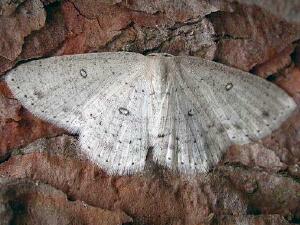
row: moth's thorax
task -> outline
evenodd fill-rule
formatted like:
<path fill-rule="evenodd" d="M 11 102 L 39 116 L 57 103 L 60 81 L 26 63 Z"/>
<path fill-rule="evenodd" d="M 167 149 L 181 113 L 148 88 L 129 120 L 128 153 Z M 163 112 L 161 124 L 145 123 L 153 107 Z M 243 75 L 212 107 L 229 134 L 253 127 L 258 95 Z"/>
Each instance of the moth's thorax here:
<path fill-rule="evenodd" d="M 146 73 L 148 78 L 150 78 L 153 88 L 157 95 L 158 94 L 163 94 L 167 92 L 169 88 L 170 82 L 175 75 L 179 72 L 178 64 L 175 59 L 177 59 L 176 58 L 170 55 L 166 56 L 164 52 L 163 54 L 156 54 L 152 56 L 147 56 L 148 60 L 148 65 L 146 66 L 147 70 Z"/>

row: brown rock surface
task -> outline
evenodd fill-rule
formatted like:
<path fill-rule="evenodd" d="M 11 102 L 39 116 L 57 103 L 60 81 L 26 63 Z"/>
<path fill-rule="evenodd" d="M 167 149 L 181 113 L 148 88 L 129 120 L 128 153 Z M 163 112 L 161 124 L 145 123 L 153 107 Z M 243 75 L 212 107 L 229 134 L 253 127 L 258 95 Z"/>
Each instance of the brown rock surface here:
<path fill-rule="evenodd" d="M 218 223 L 220 225 L 241 225 L 241 224 L 245 225 L 249 225 L 253 224 L 258 225 L 287 225 L 289 224 L 282 216 L 278 215 L 274 214 L 276 215 L 258 216 L 226 216 L 222 217 L 222 222 Z"/>
<path fill-rule="evenodd" d="M 60 10 L 60 6 L 56 4 L 52 6 L 47 8 L 47 21 L 45 25 L 37 32 L 35 32 L 25 38 L 25 43 L 23 47 L 22 51 L 18 58 L 20 60 L 27 60 L 33 58 L 37 58 L 53 54 L 58 49 L 62 46 L 66 38 L 67 34 L 67 30 L 64 23 L 64 17 Z"/>
<path fill-rule="evenodd" d="M 57 224 L 64 225 L 74 224 L 79 225 L 117 225 L 133 221 L 132 219 L 123 212 L 119 210 L 117 211 L 112 211 L 90 206 L 83 202 L 68 200 L 66 195 L 62 192 L 48 185 L 42 184 L 25 180 L 15 179 L 0 178 L 0 207 L 5 208 L 3 215 L 6 210 L 6 216 L 5 220 L 9 222 L 5 224 L 11 224 L 49 225 Z M 0 224 L 4 224 L 2 218 Z"/>
<path fill-rule="evenodd" d="M 19 57 L 22 41 L 12 42 L 18 51 L 10 51 L 11 57 L 6 56 L 10 61 L 2 59 L 1 68 L 2 72 L 10 69 L 18 55 L 18 60 L 39 57 L 51 54 L 70 54 L 94 51 L 123 50 L 128 50 L 140 52 L 163 51 L 177 55 L 182 54 L 197 55 L 211 59 L 215 56 L 216 44 L 218 44 L 216 59 L 227 64 L 232 65 L 245 70 L 249 70 L 257 64 L 265 62 L 274 57 L 299 37 L 299 26 L 289 24 L 254 6 L 236 6 L 220 0 L 208 1 L 149 1 L 147 5 L 139 1 L 124 1 L 120 3 L 116 1 L 101 2 L 92 0 L 86 1 L 72 0 L 74 1 L 65 1 L 60 4 L 54 3 L 46 5 L 47 15 L 46 25 L 38 32 L 33 33 L 26 38 L 22 53 Z M 30 30 L 25 22 L 20 25 L 27 27 L 19 30 Z M 213 23 L 212 25 L 204 16 L 205 14 Z M 5 38 L 2 45 L 7 46 L 7 41 Z M 9 40 L 19 39 L 20 35 Z M 180 10 L 184 4 L 184 11 Z M 15 18 L 13 14 L 9 16 Z M 115 4 L 106 4 L 110 2 Z M 216 39 L 216 43 L 212 40 Z"/>
<path fill-rule="evenodd" d="M 263 63 L 275 57 L 293 42 L 299 39 L 299 26 L 289 24 L 286 22 L 281 20 L 256 6 L 238 6 L 235 11 L 235 13 L 218 11 L 209 15 L 208 17 L 213 24 L 217 37 L 217 43 L 216 60 L 225 64 L 247 71 L 251 70 L 255 66 Z"/>
<path fill-rule="evenodd" d="M 74 1 L 74 4 L 68 3 L 64 4 L 62 8 L 65 18 L 65 23 L 68 30 L 72 33 L 71 38 L 67 40 L 59 52 L 65 54 L 80 52 L 93 51 L 100 49 L 103 51 L 109 51 L 129 50 L 139 52 L 161 51 L 170 53 L 175 55 L 184 54 L 200 55 L 212 59 L 214 55 L 215 45 L 212 39 L 211 35 L 214 31 L 212 26 L 209 21 L 203 18 L 193 20 L 181 24 L 177 24 L 165 15 L 160 13 L 153 15 L 135 11 L 131 11 L 124 7 L 99 4 L 91 11 L 89 6 L 94 1 L 89 1 L 89 4 L 82 1 Z"/>
<path fill-rule="evenodd" d="M 299 163 L 300 159 L 300 144 L 299 146 L 300 140 L 300 114 L 298 109 L 294 115 L 289 118 L 281 127 L 281 128 L 274 132 L 270 135 L 262 140 L 263 145 L 268 148 L 275 152 L 275 153 L 280 159 L 280 161 L 288 165 L 293 165 Z"/>
<path fill-rule="evenodd" d="M 284 170 L 288 167 L 283 163 L 281 162 L 279 157 L 276 155 L 274 151 L 265 147 L 262 144 L 254 143 L 246 145 L 238 146 L 239 145 L 233 146 L 226 152 L 224 162 L 228 162 L 232 164 L 240 164 L 244 166 L 246 166 L 250 168 L 258 168 L 263 169 L 269 171 L 277 172 L 283 170 Z"/>
<path fill-rule="evenodd" d="M 166 224 L 170 223 L 187 224 L 194 224 L 197 222 L 202 222 L 208 217 L 210 212 L 207 198 L 201 190 L 201 186 L 195 185 L 191 185 L 186 181 L 182 180 L 177 177 L 173 177 L 168 174 L 145 174 L 144 176 L 110 177 L 100 170 L 86 161 L 49 153 L 42 152 L 25 154 L 21 151 L 21 155 L 15 155 L 8 161 L 0 165 L 0 174 L 16 178 L 28 178 L 49 184 L 63 191 L 68 195 L 70 199 L 79 199 L 91 205 L 107 209 L 122 209 L 130 215 L 136 220 L 148 224 Z"/>
<path fill-rule="evenodd" d="M 7 59 L 11 61 L 15 60 L 22 50 L 22 46 L 24 42 L 24 38 L 29 35 L 33 31 L 38 30 L 44 26 L 46 17 L 45 12 L 43 8 L 43 4 L 38 0 L 33 0 L 31 1 L 27 1 L 23 4 L 18 7 L 13 14 L 0 16 L 0 56 Z"/>
<path fill-rule="evenodd" d="M 8 16 L 15 12 L 15 11 L 18 6 L 19 5 L 25 1 L 25 0 L 16 1 L 6 0 L 2 0 L 0 3 L 0 16 Z"/>
<path fill-rule="evenodd" d="M 11 94 L 6 86 L 4 82 L 0 82 L 0 162 L 6 159 L 9 155 L 11 149 L 18 148 L 27 144 L 38 138 L 48 136 L 54 136 L 63 133 L 64 131 L 35 117 L 19 104 L 17 100 L 12 98 Z"/>
<path fill-rule="evenodd" d="M 300 23 L 300 2 L 297 0 L 284 0 L 286 1 L 278 0 L 238 0 L 238 2 L 247 4 L 252 5 L 257 5 L 272 13 L 274 15 L 280 18 L 283 18 L 288 21 L 294 23 Z"/>
<path fill-rule="evenodd" d="M 138 221 L 148 224 L 196 224 L 210 220 L 213 214 L 231 214 L 246 213 L 246 206 L 241 194 L 232 189 L 229 183 L 225 180 L 216 177 L 209 180 L 199 178 L 190 184 L 189 180 L 172 175 L 166 171 L 156 169 L 156 173 L 148 173 L 134 176 L 114 177 L 110 177 L 93 165 L 84 160 L 61 154 L 47 151 L 42 151 L 37 142 L 34 147 L 30 147 L 25 150 L 18 151 L 6 162 L 0 164 L 0 174 L 6 176 L 17 178 L 28 178 L 45 183 L 47 183 L 63 191 L 68 195 L 70 199 L 79 199 L 84 201 L 91 205 L 103 208 L 112 209 L 122 209 Z M 48 147 L 51 142 L 53 147 L 54 142 L 62 143 L 57 137 L 47 142 Z M 73 150 L 69 149 L 61 152 L 70 152 Z M 69 138 L 65 138 L 65 141 L 72 142 Z M 56 146 L 67 146 L 63 144 L 56 144 Z"/>
<path fill-rule="evenodd" d="M 292 64 L 292 59 L 291 55 L 294 51 L 295 50 L 295 46 L 293 45 L 291 45 L 287 47 L 282 51 L 275 57 L 270 59 L 270 60 L 256 66 L 252 69 L 252 72 L 264 78 L 268 78 L 269 76 L 274 75 L 279 71 L 283 70 L 288 67 Z"/>
<path fill-rule="evenodd" d="M 291 95 L 292 95 L 297 102 L 300 103 L 300 67 L 298 66 L 292 66 L 288 68 L 281 73 L 276 76 L 278 77 L 276 81 L 276 82 L 280 87 L 284 89 Z"/>
<path fill-rule="evenodd" d="M 131 221 L 121 210 L 134 219 L 134 224 L 170 224 L 175 225 L 224 224 L 268 224 L 275 225 L 300 223 L 300 183 L 300 114 L 296 113 L 278 130 L 262 141 L 245 146 L 233 146 L 226 154 L 224 160 L 207 175 L 191 178 L 181 177 L 161 168 L 154 167 L 142 174 L 121 177 L 109 176 L 85 159 L 79 150 L 76 137 L 63 135 L 64 131 L 34 117 L 15 100 L 2 80 L 0 86 L 0 175 L 16 179 L 21 178 L 26 180 L 8 181 L 0 184 L 0 190 L 15 190 L 15 195 L 0 201 L 0 224 L 8 224 L 11 220 L 31 224 L 76 224 L 74 218 L 81 224 L 94 224 L 106 214 L 105 221 L 117 221 L 112 219 L 122 218 L 119 223 Z M 297 3 L 293 0 L 284 1 L 278 0 L 274 1 L 238 0 L 239 4 L 235 1 L 215 0 L 180 1 L 90 0 L 65 0 L 61 1 L 49 0 L 2 0 L 0 4 L 0 64 L 0 75 L 24 60 L 57 55 L 101 51 L 117 51 L 122 50 L 140 52 L 146 54 L 152 52 L 166 52 L 176 55 L 193 55 L 216 60 L 235 67 L 264 76 L 274 75 L 276 84 L 283 88 L 299 102 L 299 68 L 300 57 L 299 48 L 300 30 L 298 22 Z M 30 209 L 30 214 L 19 214 L 7 203 L 7 199 L 13 200 L 15 206 L 26 206 L 25 210 Z M 40 183 L 37 187 L 30 180 Z M 87 208 L 80 201 L 86 202 Z"/>
<path fill-rule="evenodd" d="M 263 172 L 255 170 L 247 170 L 242 168 L 234 167 L 224 167 L 220 169 L 221 174 L 230 179 L 233 185 L 238 189 L 247 194 L 246 196 L 248 201 L 248 212 L 254 214 L 260 213 L 267 214 L 279 214 L 288 217 L 292 215 L 299 216 L 300 210 L 300 184 L 292 178 L 284 176 L 279 174 L 271 174 L 267 172 Z"/>
<path fill-rule="evenodd" d="M 133 10 L 145 12 L 150 14 L 154 14 L 158 12 L 162 12 L 169 18 L 176 21 L 184 21 L 188 20 L 192 18 L 203 17 L 206 15 L 218 10 L 214 4 L 210 3 L 210 1 L 200 0 L 201 1 L 193 0 L 189 1 L 171 0 L 149 0 L 146 5 L 143 1 L 134 0 L 130 1 L 125 1 L 125 6 Z"/>
<path fill-rule="evenodd" d="M 259 170 L 251 169 L 246 170 L 239 167 L 227 166 L 218 168 L 206 177 L 197 177 L 192 180 L 173 175 L 166 171 L 157 168 L 140 175 L 120 177 L 116 176 L 112 177 L 107 175 L 82 157 L 76 156 L 77 149 L 76 140 L 69 136 L 63 136 L 50 139 L 39 140 L 21 150 L 16 150 L 11 158 L 0 165 L 0 175 L 15 178 L 25 178 L 49 184 L 66 193 L 70 199 L 78 199 L 97 207 L 109 209 L 121 209 L 138 221 L 148 224 L 166 224 L 170 223 L 181 224 L 190 224 L 205 223 L 213 219 L 218 220 L 225 215 L 241 215 L 262 213 L 267 214 L 273 214 L 277 213 L 286 216 L 299 216 L 300 184 L 288 177 L 271 173 L 263 168 Z M 267 161 L 275 155 L 265 156 Z"/>

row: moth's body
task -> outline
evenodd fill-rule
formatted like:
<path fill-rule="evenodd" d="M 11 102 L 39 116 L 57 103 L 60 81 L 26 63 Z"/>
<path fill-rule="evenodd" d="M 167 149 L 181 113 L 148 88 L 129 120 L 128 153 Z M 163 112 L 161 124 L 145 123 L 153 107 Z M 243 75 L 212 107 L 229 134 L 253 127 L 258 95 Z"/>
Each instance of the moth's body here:
<path fill-rule="evenodd" d="M 175 57 L 158 54 L 146 56 L 134 53 L 117 53 L 104 53 L 58 57 L 32 62 L 22 65 L 9 74 L 7 81 L 14 93 L 29 110 L 41 117 L 80 135 L 81 147 L 90 159 L 109 172 L 122 174 L 143 171 L 149 149 L 153 152 L 153 161 L 170 168 L 186 173 L 204 172 L 217 163 L 225 150 L 233 143 L 242 144 L 264 137 L 278 127 L 291 113 L 295 108 L 295 103 L 288 95 L 274 85 L 255 76 L 211 62 L 192 57 Z"/>

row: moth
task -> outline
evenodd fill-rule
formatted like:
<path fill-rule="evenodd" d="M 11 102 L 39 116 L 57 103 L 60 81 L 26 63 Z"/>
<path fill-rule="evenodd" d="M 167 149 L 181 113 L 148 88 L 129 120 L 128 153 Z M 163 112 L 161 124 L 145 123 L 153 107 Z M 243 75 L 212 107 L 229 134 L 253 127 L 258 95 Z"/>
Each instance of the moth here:
<path fill-rule="evenodd" d="M 282 122 L 286 120 L 296 108 L 295 102 L 282 90 L 270 82 L 248 73 L 213 62 L 195 57 L 173 56 L 166 54 L 151 54 L 147 56 L 138 53 L 120 52 L 106 52 L 54 57 L 24 63 L 9 72 L 6 77 L 6 81 L 13 93 L 27 109 L 35 115 L 79 135 L 79 141 L 82 150 L 89 159 L 111 174 L 130 174 L 143 171 L 148 160 L 181 173 L 193 174 L 206 172 L 219 161 L 223 153 L 231 144 L 245 144 L 262 138 L 278 128 Z"/>

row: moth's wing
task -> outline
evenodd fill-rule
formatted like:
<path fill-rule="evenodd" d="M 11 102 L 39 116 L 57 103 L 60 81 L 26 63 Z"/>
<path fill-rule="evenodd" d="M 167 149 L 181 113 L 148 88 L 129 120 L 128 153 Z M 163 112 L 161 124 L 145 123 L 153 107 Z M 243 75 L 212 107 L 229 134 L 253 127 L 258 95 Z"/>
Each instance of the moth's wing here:
<path fill-rule="evenodd" d="M 274 84 L 259 77 L 248 73 L 213 62 L 199 59 L 192 57 L 193 58 L 180 57 L 180 62 L 182 74 L 186 76 L 186 83 L 193 88 L 195 93 L 202 93 L 206 96 L 210 109 L 227 129 L 230 139 L 237 144 L 241 144 L 249 142 L 249 138 L 252 140 L 257 140 L 269 134 L 280 126 L 291 114 L 296 108 L 296 104 L 290 96 Z"/>
<path fill-rule="evenodd" d="M 84 116 L 87 122 L 83 128 L 80 137 L 81 147 L 90 159 L 110 174 L 129 174 L 144 170 L 149 143 L 149 134 L 148 130 L 149 122 L 149 118 L 152 118 L 152 106 L 150 98 L 151 90 L 150 82 L 145 80 L 145 70 L 141 70 L 136 72 L 136 76 L 131 79 L 128 77 L 120 83 L 114 83 L 106 93 L 104 98 L 96 96 L 90 100 L 89 107 L 84 110 Z"/>
<path fill-rule="evenodd" d="M 170 88 L 164 98 L 159 112 L 156 116 L 158 121 L 156 125 L 157 135 L 154 147 L 154 158 L 161 164 L 186 173 L 201 172 L 207 171 L 220 160 L 223 152 L 232 144 L 244 144 L 254 140 L 260 139 L 279 127 L 281 123 L 287 119 L 296 107 L 295 101 L 282 90 L 273 84 L 253 75 L 212 62 L 189 57 L 176 58 L 178 67 L 176 76 L 168 80 Z"/>
<path fill-rule="evenodd" d="M 43 119 L 47 120 L 67 129 L 71 132 L 78 132 L 84 122 L 81 114 L 87 101 L 95 95 L 100 90 L 106 90 L 114 83 L 122 81 L 124 77 L 133 77 L 140 64 L 139 62 L 143 60 L 144 56 L 134 53 L 119 52 L 117 53 L 95 53 L 76 55 L 53 57 L 45 59 L 31 61 L 23 64 L 10 71 L 6 77 L 6 81 L 13 93 L 29 111 Z"/>
<path fill-rule="evenodd" d="M 219 160 L 219 154 L 214 154 L 214 151 L 220 152 L 224 147 L 229 145 L 230 141 L 226 134 L 216 138 L 216 131 L 219 127 L 213 116 L 210 116 L 210 112 L 202 102 L 207 101 L 206 96 L 202 95 L 194 96 L 194 93 L 189 91 L 187 85 L 181 76 L 168 76 L 166 88 L 160 105 L 160 109 L 156 111 L 155 118 L 156 123 L 153 129 L 153 133 L 157 132 L 155 136 L 153 152 L 155 161 L 162 165 L 175 170 L 186 173 L 203 172 L 207 171 L 213 163 Z"/>

